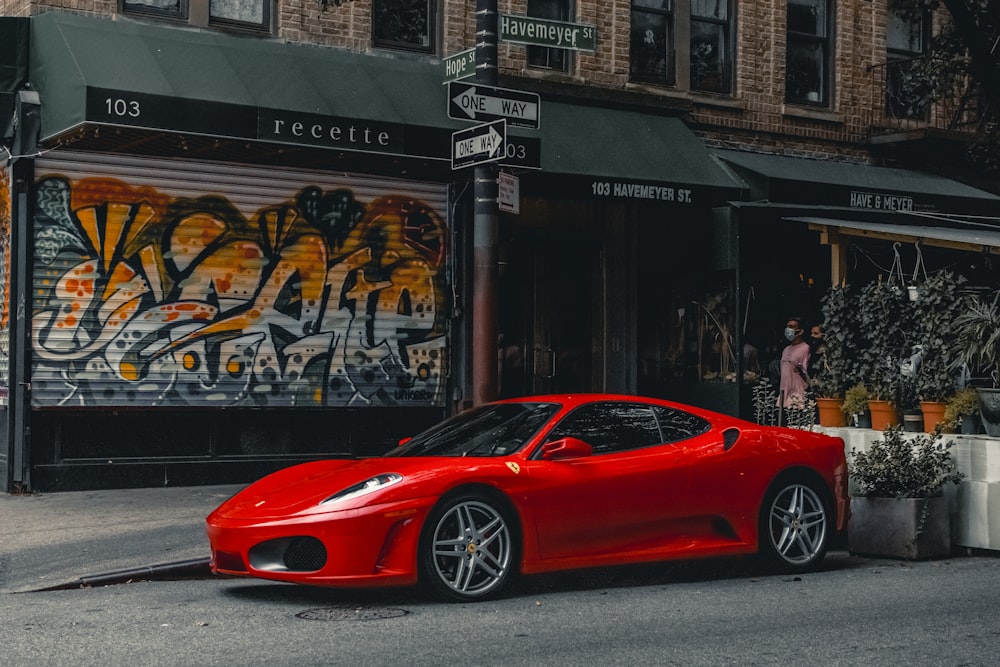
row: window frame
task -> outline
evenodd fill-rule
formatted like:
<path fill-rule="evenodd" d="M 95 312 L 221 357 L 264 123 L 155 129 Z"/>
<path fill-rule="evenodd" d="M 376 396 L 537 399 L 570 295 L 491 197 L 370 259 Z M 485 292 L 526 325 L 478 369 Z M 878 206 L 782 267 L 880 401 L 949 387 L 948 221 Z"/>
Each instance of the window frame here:
<path fill-rule="evenodd" d="M 376 35 L 375 26 L 376 4 L 392 1 L 390 0 L 372 0 L 371 7 L 371 43 L 373 48 L 428 54 L 432 55 L 437 53 L 438 27 L 437 28 L 438 9 L 436 0 L 420 0 L 427 7 L 427 46 L 417 45 L 410 42 L 380 39 Z"/>
<path fill-rule="evenodd" d="M 259 35 L 269 35 L 273 33 L 273 8 L 274 0 L 259 0 L 263 14 L 261 23 L 249 22 L 232 19 L 212 17 L 210 11 L 210 0 L 206 2 L 193 2 L 189 0 L 179 0 L 179 10 L 175 12 L 152 7 L 130 6 L 127 0 L 118 0 L 118 12 L 125 16 L 184 23 L 196 27 L 217 29 L 223 31 L 249 33 Z"/>
<path fill-rule="evenodd" d="M 669 0 L 669 9 L 641 6 L 636 4 L 635 0 L 630 1 L 629 78 L 631 82 L 673 87 L 677 86 L 678 79 L 677 72 L 677 45 L 680 40 L 678 25 L 678 7 L 680 3 L 676 0 Z M 663 78 L 649 76 L 637 75 L 633 68 L 635 57 L 635 50 L 632 38 L 634 34 L 631 27 L 637 13 L 659 16 L 665 16 L 668 24 L 667 37 L 670 43 L 669 53 L 666 57 L 666 64 Z"/>
<path fill-rule="evenodd" d="M 211 13 L 211 0 L 207 0 L 207 11 L 208 15 L 207 24 L 211 27 L 217 27 L 229 29 L 258 32 L 265 32 L 270 33 L 272 29 L 272 0 L 260 0 L 262 5 L 262 19 L 261 23 L 243 21 L 228 18 L 218 17 L 214 17 Z"/>
<path fill-rule="evenodd" d="M 835 32 L 836 22 L 836 0 L 818 0 L 825 4 L 826 18 L 823 35 L 816 35 L 792 30 L 788 20 L 792 1 L 786 4 L 786 48 L 785 103 L 812 107 L 831 108 L 833 96 Z M 823 56 L 822 61 L 821 82 L 817 91 L 819 96 L 817 100 L 809 100 L 807 92 L 805 97 L 793 97 L 789 81 L 789 76 L 792 70 L 790 63 L 793 42 L 800 45 L 821 47 Z"/>
<path fill-rule="evenodd" d="M 692 51 L 694 32 L 693 28 L 696 23 L 715 25 L 722 27 L 727 54 L 723 61 L 723 70 L 722 84 L 718 90 L 709 88 L 702 88 L 694 86 L 693 73 L 693 53 L 689 55 L 688 76 L 690 90 L 705 93 L 711 93 L 725 95 L 733 95 L 735 87 L 735 33 L 734 29 L 735 19 L 738 3 L 731 0 L 718 0 L 726 5 L 726 18 L 721 19 L 693 14 L 693 2 L 688 12 L 689 20 L 687 41 L 689 53 Z"/>
<path fill-rule="evenodd" d="M 189 19 L 189 0 L 178 0 L 178 11 L 175 12 L 170 10 L 141 5 L 132 5 L 126 0 L 119 0 L 118 7 L 118 11 L 125 15 L 139 16 L 187 22 Z"/>
<path fill-rule="evenodd" d="M 901 111 L 893 106 L 892 91 L 896 68 L 904 69 L 915 61 L 921 59 L 928 53 L 931 30 L 932 17 L 930 10 L 921 9 L 919 16 L 915 16 L 912 20 L 919 20 L 920 50 L 916 51 L 894 47 L 890 45 L 890 29 L 893 24 L 893 16 L 899 14 L 894 10 L 892 0 L 889 0 L 887 8 L 888 16 L 886 27 L 886 52 L 885 75 L 885 98 L 884 111 L 887 116 L 892 118 L 912 120 L 927 120 L 931 105 L 929 101 L 923 99 L 923 104 L 917 109 Z"/>
<path fill-rule="evenodd" d="M 528 69 L 559 73 L 568 73 L 570 69 L 571 50 L 540 46 L 528 45 L 526 49 L 525 64 Z M 532 14 L 532 0 L 526 0 L 526 15 L 532 17 L 567 22 L 574 16 L 574 0 L 550 0 L 555 4 L 562 5 L 558 7 L 560 16 L 549 16 L 540 14 L 538 8 Z M 532 63 L 533 56 L 539 56 L 543 54 L 548 65 L 544 65 Z M 561 65 L 551 65 L 553 59 L 562 61 Z"/>

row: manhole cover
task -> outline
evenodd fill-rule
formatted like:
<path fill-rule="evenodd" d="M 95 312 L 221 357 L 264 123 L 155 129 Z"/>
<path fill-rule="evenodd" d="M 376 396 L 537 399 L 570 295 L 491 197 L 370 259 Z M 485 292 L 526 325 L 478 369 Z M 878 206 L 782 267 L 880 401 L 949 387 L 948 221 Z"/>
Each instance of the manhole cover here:
<path fill-rule="evenodd" d="M 386 607 L 327 607 L 307 610 L 297 613 L 295 617 L 307 620 L 328 621 L 361 621 L 393 618 L 408 615 L 408 611 L 402 609 Z"/>

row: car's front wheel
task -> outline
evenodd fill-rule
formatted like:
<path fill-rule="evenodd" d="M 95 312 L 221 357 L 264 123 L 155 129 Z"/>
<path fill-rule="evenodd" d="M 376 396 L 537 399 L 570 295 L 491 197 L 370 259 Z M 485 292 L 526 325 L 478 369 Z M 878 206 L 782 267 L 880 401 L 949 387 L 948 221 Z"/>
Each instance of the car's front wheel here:
<path fill-rule="evenodd" d="M 760 551 L 766 563 L 785 571 L 806 571 L 818 565 L 824 558 L 828 547 L 830 530 L 830 517 L 829 504 L 824 501 L 824 492 L 818 484 L 803 480 L 789 479 L 772 486 L 762 504 L 760 522 Z"/>
<path fill-rule="evenodd" d="M 421 579 L 434 593 L 446 599 L 468 602 L 485 599 L 497 595 L 512 578 L 512 571 L 516 564 L 517 547 L 515 525 L 509 509 L 499 500 L 479 494 L 469 493 L 441 501 L 429 514 L 421 539 L 419 559 Z"/>

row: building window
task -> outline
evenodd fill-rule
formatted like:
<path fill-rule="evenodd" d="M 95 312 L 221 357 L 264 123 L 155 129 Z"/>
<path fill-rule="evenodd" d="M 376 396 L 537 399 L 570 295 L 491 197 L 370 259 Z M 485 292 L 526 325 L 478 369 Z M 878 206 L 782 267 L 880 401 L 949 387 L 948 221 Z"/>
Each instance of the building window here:
<path fill-rule="evenodd" d="M 269 8 L 270 4 L 269 0 L 210 0 L 209 7 L 209 24 L 228 24 L 242 27 L 267 29 L 270 23 Z"/>
<path fill-rule="evenodd" d="M 568 71 L 568 50 L 535 46 L 527 46 L 527 62 L 529 67 L 534 68 L 561 71 Z M 566 22 L 570 17 L 570 0 L 527 0 L 527 16 Z"/>
<path fill-rule="evenodd" d="M 891 1 L 887 29 L 886 100 L 886 113 L 895 118 L 926 118 L 928 110 L 929 91 L 925 89 L 925 78 L 918 72 L 918 65 L 927 48 L 929 19 L 927 12 L 921 8 L 914 10 L 895 6 Z"/>
<path fill-rule="evenodd" d="M 211 0 L 207 3 L 184 0 L 121 0 L 121 12 L 128 14 L 132 14 L 155 18 L 168 18 L 180 20 L 199 27 L 214 27 L 259 32 L 271 32 L 271 0 Z"/>
<path fill-rule="evenodd" d="M 175 18 L 186 19 L 188 14 L 187 7 L 187 0 L 123 0 L 122 5 L 123 11 L 127 13 L 147 14 L 153 16 L 159 16 Z"/>
<path fill-rule="evenodd" d="M 433 27 L 434 23 L 433 0 L 374 0 L 372 8 L 372 32 L 374 45 L 379 47 L 426 52 L 434 52 L 434 40 Z"/>
<path fill-rule="evenodd" d="M 633 0 L 631 14 L 630 59 L 630 75 L 632 80 L 637 81 L 669 85 L 675 85 L 675 20 L 673 0 Z"/>
<path fill-rule="evenodd" d="M 786 56 L 786 101 L 801 104 L 830 106 L 830 72 L 832 64 L 832 0 L 788 0 Z"/>
<path fill-rule="evenodd" d="M 690 88 L 695 90 L 728 94 L 732 92 L 731 18 L 731 11 L 727 0 L 691 0 L 690 37 Z"/>

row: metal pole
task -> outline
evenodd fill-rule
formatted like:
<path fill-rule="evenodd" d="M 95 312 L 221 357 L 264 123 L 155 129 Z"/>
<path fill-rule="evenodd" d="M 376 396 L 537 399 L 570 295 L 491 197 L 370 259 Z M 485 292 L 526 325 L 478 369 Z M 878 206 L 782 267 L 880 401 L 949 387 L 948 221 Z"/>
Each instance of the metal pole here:
<path fill-rule="evenodd" d="M 494 164 L 476 165 L 474 177 L 474 219 L 473 238 L 474 260 L 472 318 L 472 401 L 476 405 L 494 400 L 498 392 L 498 252 L 497 248 L 498 226 L 498 197 L 497 168 Z M 476 0 L 476 82 L 496 86 L 498 80 L 498 59 L 497 55 L 498 17 L 496 0 Z"/>

